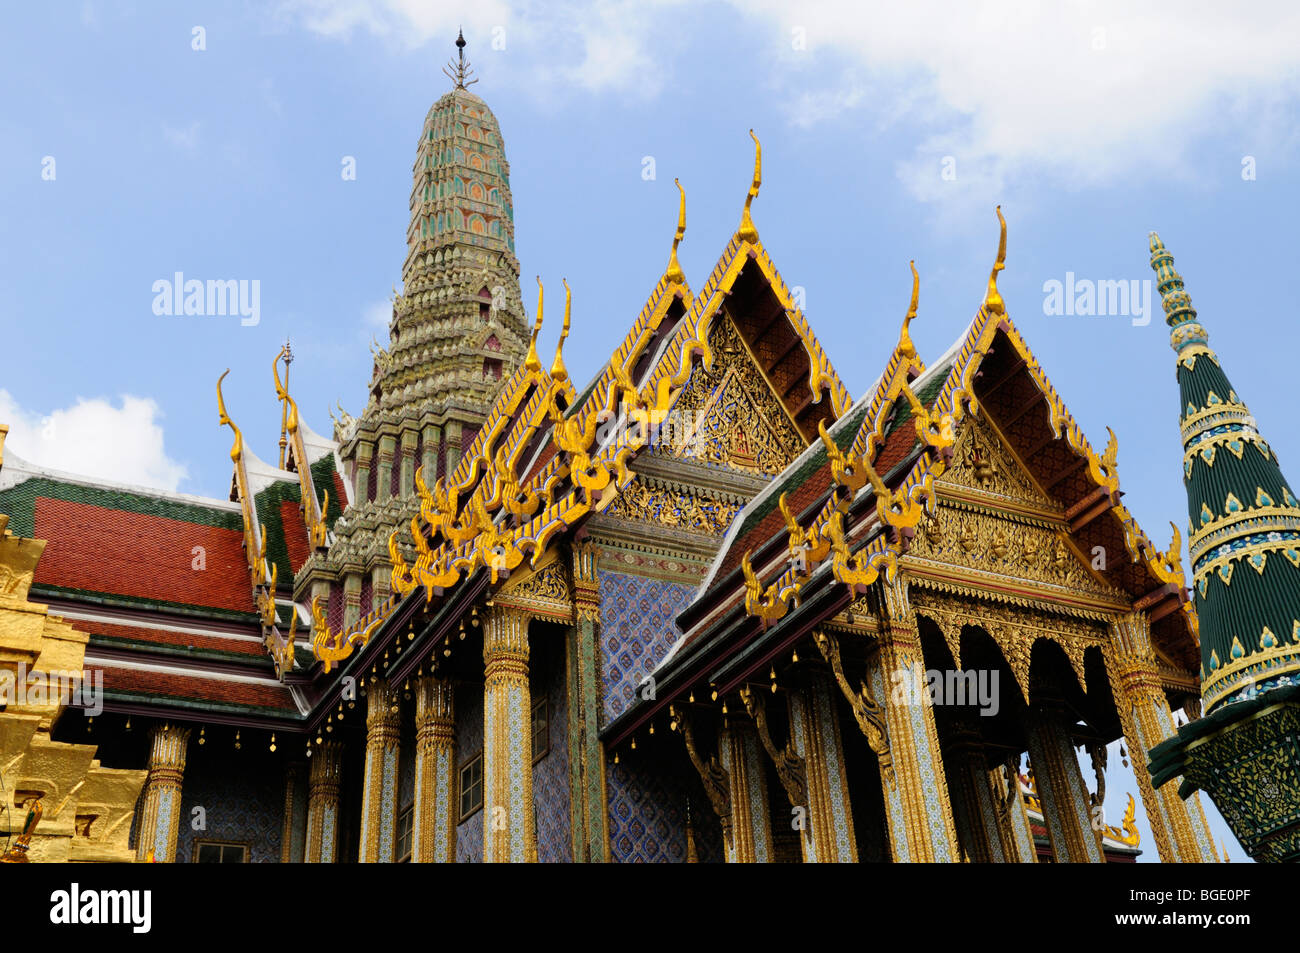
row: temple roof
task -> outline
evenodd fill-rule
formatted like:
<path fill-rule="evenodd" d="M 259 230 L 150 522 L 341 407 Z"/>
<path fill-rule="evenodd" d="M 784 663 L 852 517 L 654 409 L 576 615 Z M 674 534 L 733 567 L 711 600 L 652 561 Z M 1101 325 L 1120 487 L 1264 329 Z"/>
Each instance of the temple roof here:
<path fill-rule="evenodd" d="M 1006 313 L 994 281 L 1004 253 L 1004 243 L 985 302 L 960 338 L 928 370 L 916 355 L 907 331 L 915 300 L 898 343 L 877 384 L 822 439 L 822 449 L 810 448 L 741 512 L 696 600 L 677 618 L 683 634 L 654 672 L 660 690 L 655 702 L 635 706 L 610 728 L 609 741 L 616 743 L 685 686 L 702 678 L 723 692 L 769 661 L 771 651 L 762 647 L 775 630 L 781 639 L 793 638 L 802 611 L 823 611 L 829 603 L 812 597 L 842 579 L 854 580 L 840 598 L 847 604 L 851 591 L 908 561 L 906 543 L 933 496 L 933 480 L 943 473 L 963 420 L 977 416 L 994 420 L 1016 457 L 1053 498 L 1079 552 L 1127 553 L 1129 559 L 1109 559 L 1104 582 L 1151 616 L 1153 641 L 1163 673 L 1188 692 L 1196 657 L 1195 617 L 1187 610 L 1178 558 L 1179 537 L 1168 552 L 1157 550 L 1121 502 L 1114 439 L 1102 455 L 1093 450 Z M 861 474 L 862 462 L 879 484 Z M 811 558 L 791 560 L 796 549 Z"/>

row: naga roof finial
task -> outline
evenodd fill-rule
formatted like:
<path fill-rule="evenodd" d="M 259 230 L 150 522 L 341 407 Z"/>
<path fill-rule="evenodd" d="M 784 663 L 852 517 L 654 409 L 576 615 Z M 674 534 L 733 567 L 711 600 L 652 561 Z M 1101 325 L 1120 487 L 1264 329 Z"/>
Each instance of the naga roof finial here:
<path fill-rule="evenodd" d="M 755 144 L 755 160 L 753 178 L 744 205 L 741 224 L 737 232 L 737 236 L 744 241 L 757 242 L 758 234 L 752 220 L 750 208 L 753 199 L 757 197 L 761 184 L 761 144 L 751 128 L 749 133 Z"/>
<path fill-rule="evenodd" d="M 909 262 L 913 278 L 913 284 L 910 305 L 903 321 L 898 348 L 898 354 L 906 360 L 911 360 L 917 358 L 917 352 L 910 338 L 909 327 L 912 320 L 916 317 L 919 299 L 919 276 L 913 260 Z"/>
<path fill-rule="evenodd" d="M 219 378 L 217 384 L 218 409 L 219 413 L 219 426 L 226 425 L 230 426 L 235 436 L 235 440 L 231 450 L 231 460 L 238 463 L 242 455 L 243 444 L 241 432 L 228 415 L 222 392 L 222 381 L 231 372 L 228 367 Z"/>
<path fill-rule="evenodd" d="M 678 223 L 672 245 L 669 264 L 664 277 L 671 283 L 681 284 L 685 282 L 685 275 L 679 263 L 677 252 L 678 246 L 684 235 L 686 224 L 685 200 L 684 189 L 681 185 L 679 179 L 675 178 L 674 183 L 679 191 L 679 210 Z"/>
<path fill-rule="evenodd" d="M 539 294 L 537 310 L 534 326 L 531 334 L 529 347 L 525 361 L 526 368 L 533 372 L 541 371 L 541 364 L 537 352 L 537 341 L 543 321 L 543 299 L 544 291 L 540 276 L 536 276 L 539 288 Z"/>
<path fill-rule="evenodd" d="M 561 383 L 568 379 L 567 369 L 563 361 L 562 351 L 570 329 L 571 299 L 571 292 L 566 279 L 562 279 L 566 293 L 565 310 L 561 334 L 557 343 L 555 358 L 551 370 L 551 377 Z"/>
<path fill-rule="evenodd" d="M 470 78 L 473 72 L 469 63 L 465 60 L 464 49 L 467 44 L 463 36 L 463 30 L 458 30 L 458 39 L 454 42 L 458 49 L 458 61 L 450 61 L 442 72 L 455 82 L 455 88 L 462 89 L 477 82 L 477 78 Z"/>
<path fill-rule="evenodd" d="M 1000 225 L 1000 238 L 997 258 L 990 274 L 985 302 L 986 311 L 992 315 L 1005 315 L 1005 305 L 997 287 L 997 273 L 1005 269 L 1006 243 L 1007 239 L 1006 230 L 1006 222 L 998 205 L 996 210 Z"/>

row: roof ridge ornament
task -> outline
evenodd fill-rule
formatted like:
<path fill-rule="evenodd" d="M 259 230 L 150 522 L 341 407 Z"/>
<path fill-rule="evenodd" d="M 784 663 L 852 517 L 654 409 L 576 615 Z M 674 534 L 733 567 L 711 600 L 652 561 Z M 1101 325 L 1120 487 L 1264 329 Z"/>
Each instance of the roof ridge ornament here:
<path fill-rule="evenodd" d="M 543 321 L 543 301 L 544 291 L 540 276 L 536 276 L 539 290 L 538 306 L 533 329 L 531 333 L 529 347 L 525 361 L 525 367 L 530 371 L 535 373 L 541 371 L 541 364 L 537 352 L 537 341 Z"/>
<path fill-rule="evenodd" d="M 458 37 L 454 44 L 458 47 L 458 61 L 450 61 L 443 69 L 444 74 L 454 81 L 456 89 L 464 89 L 469 85 L 478 82 L 477 78 L 470 78 L 473 72 L 469 63 L 465 60 L 464 49 L 467 44 L 464 38 L 463 29 L 458 31 Z"/>
<path fill-rule="evenodd" d="M 565 309 L 562 330 L 556 348 L 555 358 L 551 370 L 551 377 L 557 382 L 562 384 L 568 380 L 568 373 L 564 363 L 562 353 L 565 341 L 570 331 L 571 297 L 571 290 L 567 284 L 567 279 L 562 279 L 566 293 Z"/>
<path fill-rule="evenodd" d="M 677 226 L 671 248 L 669 264 L 665 273 L 666 280 L 670 283 L 685 284 L 685 275 L 679 263 L 677 251 L 680 242 L 684 236 L 686 225 L 685 195 L 679 179 L 675 178 L 674 183 L 679 191 L 679 213 Z"/>
<path fill-rule="evenodd" d="M 761 144 L 751 127 L 749 133 L 755 144 L 755 160 L 753 178 L 744 205 L 741 224 L 737 231 L 737 237 L 742 240 L 754 243 L 758 242 L 758 233 L 753 223 L 750 210 L 753 199 L 757 197 L 761 184 Z"/>
<path fill-rule="evenodd" d="M 1006 223 L 998 204 L 996 211 L 1000 226 L 1000 237 L 997 258 L 990 274 L 985 302 L 985 309 L 989 315 L 1005 315 L 1005 305 L 997 287 L 997 274 L 1005 268 L 1007 236 Z"/>
<path fill-rule="evenodd" d="M 913 279 L 913 285 L 910 305 L 904 319 L 900 335 L 898 350 L 899 355 L 906 360 L 913 360 L 917 358 L 918 354 L 910 338 L 909 329 L 910 324 L 917 314 L 919 298 L 919 276 L 913 259 L 909 264 L 911 268 Z"/>

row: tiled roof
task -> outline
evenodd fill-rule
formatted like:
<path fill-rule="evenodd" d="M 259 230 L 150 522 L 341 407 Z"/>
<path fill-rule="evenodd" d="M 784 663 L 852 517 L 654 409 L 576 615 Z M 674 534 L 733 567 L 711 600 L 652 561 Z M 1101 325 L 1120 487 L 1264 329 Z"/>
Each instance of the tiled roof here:
<path fill-rule="evenodd" d="M 262 712 L 296 716 L 298 711 L 289 689 L 276 683 L 272 674 L 265 683 L 234 679 L 202 676 L 176 670 L 158 670 L 115 665 L 106 661 L 87 661 L 87 669 L 103 669 L 103 689 L 110 698 L 160 703 L 190 703 L 211 707 L 226 706 L 237 709 L 254 709 Z"/>
<path fill-rule="evenodd" d="M 148 625 L 134 625 L 79 619 L 72 622 L 74 627 L 91 635 L 91 644 L 125 648 L 154 647 L 191 653 L 197 655 L 220 654 L 230 656 L 245 656 L 260 659 L 266 654 L 259 639 L 242 639 L 220 634 L 207 634 Z"/>

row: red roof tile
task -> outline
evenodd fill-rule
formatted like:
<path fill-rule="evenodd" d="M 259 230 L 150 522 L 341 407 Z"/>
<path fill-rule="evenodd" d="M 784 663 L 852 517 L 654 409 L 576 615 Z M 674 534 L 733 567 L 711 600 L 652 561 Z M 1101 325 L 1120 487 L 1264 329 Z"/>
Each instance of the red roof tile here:
<path fill-rule="evenodd" d="M 290 691 L 282 686 L 270 684 L 264 685 L 239 681 L 233 681 L 176 673 L 112 667 L 108 665 L 95 664 L 89 669 L 102 669 L 104 691 L 109 692 L 123 692 L 144 693 L 168 699 L 211 702 L 297 712 Z"/>
<path fill-rule="evenodd" d="M 35 575 L 35 583 L 233 611 L 254 610 L 240 532 L 178 520 L 38 496 L 35 506 L 35 537 L 49 541 Z M 196 547 L 202 547 L 204 569 L 195 570 Z"/>

